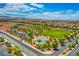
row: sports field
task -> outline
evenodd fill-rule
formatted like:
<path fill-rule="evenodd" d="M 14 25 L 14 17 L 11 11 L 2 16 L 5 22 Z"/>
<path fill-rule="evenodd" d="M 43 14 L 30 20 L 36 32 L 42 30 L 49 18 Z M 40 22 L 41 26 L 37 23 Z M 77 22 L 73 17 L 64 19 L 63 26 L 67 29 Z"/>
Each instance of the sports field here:
<path fill-rule="evenodd" d="M 46 35 L 52 37 L 62 38 L 64 34 L 65 35 L 69 35 L 71 32 L 71 30 L 51 30 L 47 31 L 44 31 L 43 30 L 42 35 Z"/>

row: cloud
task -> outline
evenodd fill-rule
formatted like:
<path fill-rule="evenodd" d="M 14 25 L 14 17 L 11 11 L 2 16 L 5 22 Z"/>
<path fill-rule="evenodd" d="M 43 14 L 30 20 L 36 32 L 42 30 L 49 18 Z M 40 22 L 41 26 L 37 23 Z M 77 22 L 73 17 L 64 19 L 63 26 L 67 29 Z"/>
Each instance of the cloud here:
<path fill-rule="evenodd" d="M 71 14 L 68 10 L 64 13 L 60 12 L 62 11 L 58 12 L 50 12 L 52 13 L 48 12 L 46 13 L 48 14 L 44 15 L 44 18 L 47 17 L 47 19 L 56 20 L 79 20 L 79 16 L 77 15 L 79 15 L 79 11 L 77 11 L 74 13 L 71 12 Z M 44 14 L 44 13 L 43 12 L 43 14 Z"/>
<path fill-rule="evenodd" d="M 7 10 L 9 10 L 14 11 L 14 10 L 22 12 L 34 10 L 36 10 L 36 8 L 31 7 L 27 5 L 21 4 L 22 3 L 16 4 L 17 3 L 13 4 L 6 4 L 8 5 L 4 8 Z"/>
<path fill-rule="evenodd" d="M 76 11 L 76 10 L 65 10 L 65 11 L 61 11 L 61 10 L 60 11 L 50 11 L 49 13 L 48 11 L 43 11 L 42 9 L 40 9 L 42 12 L 40 12 L 38 8 L 43 8 L 44 6 L 43 4 L 36 4 L 36 3 L 31 3 L 32 6 L 28 6 L 27 4 L 26 5 L 21 3 L 20 4 L 17 4 L 15 3 L 15 4 L 10 3 L 5 6 L 4 8 L 0 8 L 0 15 L 2 15 L 5 16 L 6 15 L 6 16 L 10 16 L 11 17 L 33 18 L 33 19 L 47 19 L 47 20 L 79 20 L 79 11 Z M 35 10 L 37 10 L 37 12 L 31 12 Z M 32 7 L 32 6 L 35 6 L 35 7 Z M 37 8 L 36 8 L 37 7 Z"/>
<path fill-rule="evenodd" d="M 15 16 L 15 14 L 17 18 L 18 15 L 24 15 L 24 17 L 27 13 L 25 12 L 31 12 L 32 10 L 36 10 L 38 9 L 24 4 L 22 3 L 10 3 L 6 4 L 7 5 L 3 8 L 0 8 L 0 15 L 1 15 L 5 14 L 3 15 Z"/>
<path fill-rule="evenodd" d="M 0 14 L 5 14 L 6 11 L 1 8 L 0 9 Z"/>
<path fill-rule="evenodd" d="M 43 4 L 31 3 L 30 5 L 34 6 L 38 8 L 43 8 L 45 6 Z"/>
<path fill-rule="evenodd" d="M 70 10 L 66 10 L 64 14 L 62 11 L 52 12 L 46 12 L 35 14 L 30 14 L 30 16 L 28 15 L 30 18 L 41 19 L 54 20 L 79 20 L 79 11 L 73 11 L 74 13 L 68 11 Z"/>

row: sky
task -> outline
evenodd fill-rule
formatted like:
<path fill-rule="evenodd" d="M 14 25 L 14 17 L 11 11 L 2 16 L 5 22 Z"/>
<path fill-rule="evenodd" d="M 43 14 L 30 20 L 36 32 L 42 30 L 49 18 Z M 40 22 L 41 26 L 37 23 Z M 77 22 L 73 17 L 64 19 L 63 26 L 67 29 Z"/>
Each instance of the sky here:
<path fill-rule="evenodd" d="M 0 3 L 0 16 L 13 17 L 26 18 L 39 19 L 54 20 L 79 20 L 79 4 L 77 3 Z"/>

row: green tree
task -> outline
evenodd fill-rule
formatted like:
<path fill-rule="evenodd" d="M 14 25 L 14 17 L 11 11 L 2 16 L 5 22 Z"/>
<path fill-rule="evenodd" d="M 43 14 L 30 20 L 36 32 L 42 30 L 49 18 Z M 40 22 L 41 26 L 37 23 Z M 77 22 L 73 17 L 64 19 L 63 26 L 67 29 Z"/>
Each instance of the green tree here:
<path fill-rule="evenodd" d="M 11 44 L 7 42 L 6 41 L 6 46 L 9 47 L 11 47 Z"/>
<path fill-rule="evenodd" d="M 74 36 L 72 35 L 69 36 L 72 38 L 74 38 Z"/>
<path fill-rule="evenodd" d="M 51 46 L 50 41 L 46 41 L 46 46 L 49 51 L 51 48 Z"/>
<path fill-rule="evenodd" d="M 76 43 L 72 43 L 72 44 L 73 49 L 76 45 Z"/>
<path fill-rule="evenodd" d="M 21 56 L 22 55 L 21 50 L 19 46 L 13 46 L 12 49 L 16 52 L 14 54 L 18 56 Z"/>
<path fill-rule="evenodd" d="M 20 24 L 17 24 L 13 25 L 13 28 L 17 28 L 19 25 Z"/>
<path fill-rule="evenodd" d="M 5 41 L 3 37 L 0 37 L 0 42 L 4 42 Z"/>
<path fill-rule="evenodd" d="M 71 45 L 68 46 L 69 48 L 70 51 L 72 48 L 72 46 Z"/>
<path fill-rule="evenodd" d="M 75 54 L 78 56 L 79 56 L 79 51 Z"/>
<path fill-rule="evenodd" d="M 69 42 L 71 38 L 67 35 L 64 35 L 65 39 L 67 39 Z"/>
<path fill-rule="evenodd" d="M 10 47 L 7 48 L 7 49 L 9 53 L 11 53 L 13 49 Z"/>
<path fill-rule="evenodd" d="M 36 48 L 41 50 L 42 48 L 41 44 L 37 44 L 36 47 Z"/>
<path fill-rule="evenodd" d="M 32 43 L 32 37 L 29 37 L 28 42 Z"/>
<path fill-rule="evenodd" d="M 78 44 L 78 40 L 76 40 L 76 44 Z"/>
<path fill-rule="evenodd" d="M 58 47 L 58 42 L 54 42 L 53 47 L 55 49 L 59 48 Z"/>
<path fill-rule="evenodd" d="M 47 49 L 47 45 L 45 44 L 43 44 L 43 48 L 44 50 Z"/>
<path fill-rule="evenodd" d="M 59 39 L 60 44 L 63 46 L 64 46 L 65 42 L 63 38 L 61 39 Z"/>
<path fill-rule="evenodd" d="M 33 34 L 32 30 L 28 30 L 29 33 L 28 34 L 31 38 Z"/>
<path fill-rule="evenodd" d="M 21 50 L 19 46 L 11 46 L 13 47 L 9 47 L 6 49 L 10 52 L 8 53 L 12 53 L 13 50 L 15 52 L 13 53 L 17 56 L 21 56 L 22 55 Z"/>

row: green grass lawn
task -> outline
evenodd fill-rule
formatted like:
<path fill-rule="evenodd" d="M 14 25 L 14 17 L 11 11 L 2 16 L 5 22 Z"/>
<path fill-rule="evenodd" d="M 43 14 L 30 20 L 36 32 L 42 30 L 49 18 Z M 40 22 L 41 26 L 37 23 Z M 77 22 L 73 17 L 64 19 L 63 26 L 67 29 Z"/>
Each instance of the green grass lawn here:
<path fill-rule="evenodd" d="M 62 35 L 67 35 L 71 33 L 71 30 L 51 30 L 49 31 L 44 32 L 46 31 L 44 31 L 40 34 L 45 35 L 47 35 L 51 37 L 55 37 L 62 38 L 64 36 Z"/>
<path fill-rule="evenodd" d="M 0 22 L 0 26 L 1 25 L 5 24 L 5 22 Z"/>

